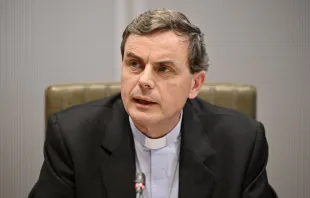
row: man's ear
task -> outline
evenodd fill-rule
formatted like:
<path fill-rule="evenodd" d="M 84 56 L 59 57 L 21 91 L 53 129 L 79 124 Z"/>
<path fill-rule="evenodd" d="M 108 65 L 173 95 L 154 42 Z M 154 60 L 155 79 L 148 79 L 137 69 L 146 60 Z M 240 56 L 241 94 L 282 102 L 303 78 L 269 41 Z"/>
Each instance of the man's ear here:
<path fill-rule="evenodd" d="M 191 88 L 189 94 L 189 96 L 187 96 L 191 99 L 195 98 L 198 95 L 199 91 L 204 83 L 206 75 L 206 72 L 204 71 L 200 71 L 200 72 L 193 74 L 192 80 L 191 83 Z"/>

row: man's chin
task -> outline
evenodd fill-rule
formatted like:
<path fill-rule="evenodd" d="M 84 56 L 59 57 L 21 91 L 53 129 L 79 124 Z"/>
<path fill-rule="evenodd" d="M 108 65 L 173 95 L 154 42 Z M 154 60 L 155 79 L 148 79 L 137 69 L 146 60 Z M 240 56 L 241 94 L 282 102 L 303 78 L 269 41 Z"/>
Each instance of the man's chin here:
<path fill-rule="evenodd" d="M 135 112 L 130 112 L 130 116 L 132 120 L 136 123 L 138 123 L 142 125 L 151 125 L 156 124 L 159 116 L 154 115 L 154 113 L 146 112 L 141 112 L 133 111 Z"/>

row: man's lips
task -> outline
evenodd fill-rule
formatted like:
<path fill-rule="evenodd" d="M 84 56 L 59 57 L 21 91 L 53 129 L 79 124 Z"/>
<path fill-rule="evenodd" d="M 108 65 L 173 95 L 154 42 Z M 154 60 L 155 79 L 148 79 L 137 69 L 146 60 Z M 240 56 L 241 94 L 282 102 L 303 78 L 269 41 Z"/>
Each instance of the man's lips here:
<path fill-rule="evenodd" d="M 147 97 L 135 97 L 133 98 L 137 103 L 142 104 L 156 104 L 156 102 L 153 102 L 155 101 Z"/>

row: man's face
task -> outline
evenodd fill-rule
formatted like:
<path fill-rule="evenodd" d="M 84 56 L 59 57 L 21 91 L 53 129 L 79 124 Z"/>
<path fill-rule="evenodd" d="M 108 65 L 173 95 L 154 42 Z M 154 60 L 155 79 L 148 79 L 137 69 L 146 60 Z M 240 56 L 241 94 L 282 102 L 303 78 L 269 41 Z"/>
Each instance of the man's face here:
<path fill-rule="evenodd" d="M 204 77 L 204 72 L 192 75 L 190 72 L 188 62 L 188 48 L 189 42 L 185 37 L 179 36 L 171 31 L 157 32 L 146 36 L 130 35 L 127 40 L 125 46 L 122 64 L 121 93 L 123 102 L 126 110 L 133 120 L 143 126 L 154 125 L 174 119 L 180 115 L 180 112 L 188 98 L 195 98 L 200 87 L 199 83 L 203 83 Z"/>

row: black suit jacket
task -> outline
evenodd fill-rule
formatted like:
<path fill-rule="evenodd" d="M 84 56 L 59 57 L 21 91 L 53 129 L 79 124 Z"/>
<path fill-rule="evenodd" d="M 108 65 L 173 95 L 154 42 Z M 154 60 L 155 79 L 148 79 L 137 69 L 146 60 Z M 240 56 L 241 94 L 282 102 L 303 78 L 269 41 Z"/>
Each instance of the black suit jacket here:
<path fill-rule="evenodd" d="M 45 159 L 37 182 L 29 194 L 29 198 L 116 198 L 135 197 L 134 181 L 135 177 L 135 149 L 128 117 L 119 94 L 111 97 L 77 106 L 55 114 L 49 119 L 48 123 L 44 148 L 44 155 Z M 270 198 L 277 197 L 273 190 L 269 185 L 266 173 L 266 166 L 268 155 L 268 149 L 264 129 L 262 124 L 242 114 L 235 111 L 214 106 L 197 98 L 186 102 L 183 111 L 183 118 L 181 126 L 181 142 L 179 180 L 179 198 Z"/>

